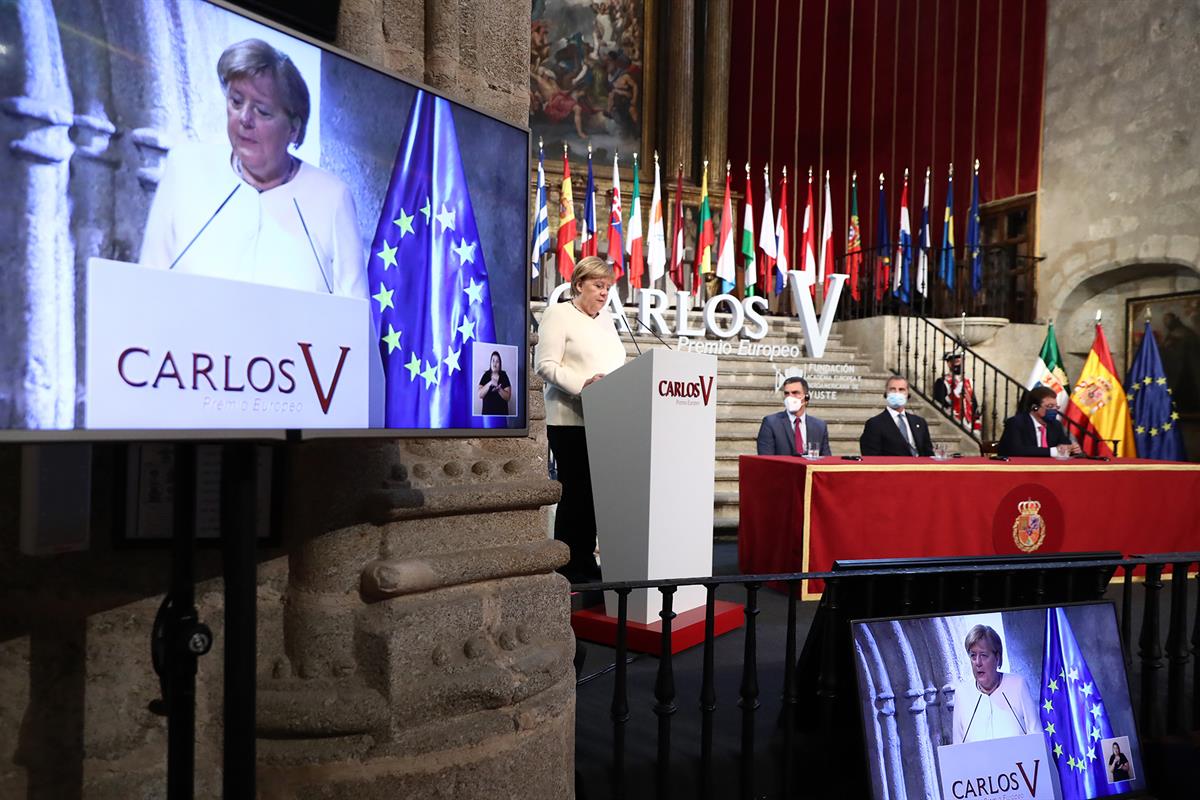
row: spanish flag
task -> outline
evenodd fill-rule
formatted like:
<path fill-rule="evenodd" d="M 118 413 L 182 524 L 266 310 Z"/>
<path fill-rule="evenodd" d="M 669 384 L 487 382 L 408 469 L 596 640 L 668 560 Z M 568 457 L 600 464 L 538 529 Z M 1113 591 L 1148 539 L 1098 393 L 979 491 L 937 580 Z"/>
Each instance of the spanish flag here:
<path fill-rule="evenodd" d="M 575 266 L 574 245 L 577 229 L 573 201 L 570 172 L 566 146 L 564 146 L 563 173 L 560 194 L 559 225 L 557 233 L 557 265 L 560 276 L 565 280 L 570 280 Z"/>
<path fill-rule="evenodd" d="M 1121 380 L 1117 377 L 1111 354 L 1101 324 L 1097 320 L 1095 339 L 1080 376 L 1069 399 L 1066 415 L 1070 423 L 1069 427 L 1085 453 L 1095 456 L 1137 457 L 1128 404 Z"/>

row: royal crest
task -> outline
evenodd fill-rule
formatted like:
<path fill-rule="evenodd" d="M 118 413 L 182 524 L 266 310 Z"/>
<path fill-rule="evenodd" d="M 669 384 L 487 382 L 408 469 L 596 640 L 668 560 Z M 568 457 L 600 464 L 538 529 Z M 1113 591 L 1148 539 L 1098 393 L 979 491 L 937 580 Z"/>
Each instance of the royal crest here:
<path fill-rule="evenodd" d="M 1012 530 L 1014 543 L 1023 552 L 1030 553 L 1040 548 L 1046 537 L 1046 526 L 1044 518 L 1040 514 L 1041 502 L 1030 499 L 1017 504 L 1019 515 L 1015 518 Z"/>
<path fill-rule="evenodd" d="M 1113 391 L 1112 383 L 1104 377 L 1094 377 L 1079 383 L 1075 388 L 1072 394 L 1072 401 L 1090 416 L 1108 403 Z"/>

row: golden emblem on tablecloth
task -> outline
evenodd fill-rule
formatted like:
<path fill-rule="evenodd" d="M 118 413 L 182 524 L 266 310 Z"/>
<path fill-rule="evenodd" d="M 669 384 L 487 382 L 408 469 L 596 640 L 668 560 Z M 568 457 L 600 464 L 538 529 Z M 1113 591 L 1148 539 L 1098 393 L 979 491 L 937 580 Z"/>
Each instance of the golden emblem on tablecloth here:
<path fill-rule="evenodd" d="M 1029 553 L 1038 550 L 1046 538 L 1046 526 L 1044 518 L 1040 515 L 1041 505 L 1039 501 L 1029 499 L 1017 504 L 1019 513 L 1014 522 L 1012 530 L 1014 543 L 1023 552 Z"/>

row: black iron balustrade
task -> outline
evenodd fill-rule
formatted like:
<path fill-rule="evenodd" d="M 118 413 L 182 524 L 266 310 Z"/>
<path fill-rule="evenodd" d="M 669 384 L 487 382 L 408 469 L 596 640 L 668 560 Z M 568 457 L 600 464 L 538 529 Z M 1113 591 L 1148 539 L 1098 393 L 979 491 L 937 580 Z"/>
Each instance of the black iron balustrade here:
<path fill-rule="evenodd" d="M 965 344 L 960 327 L 948 319 L 942 327 L 925 317 L 909 316 L 900 319 L 894 359 L 894 371 L 908 380 L 911 391 L 925 399 L 931 406 L 972 438 L 984 449 L 987 443 L 999 439 L 1005 420 L 1017 413 L 1026 390 L 1023 384 Z M 969 404 L 960 397 L 957 407 L 948 394 L 944 397 L 937 391 L 937 383 L 948 373 L 944 356 L 952 352 L 961 355 L 963 372 L 955 378 L 969 378 L 973 400 Z M 960 388 L 963 396 L 968 393 Z"/>
<path fill-rule="evenodd" d="M 720 770 L 714 746 L 714 715 L 721 707 L 716 688 L 714 619 L 716 591 L 722 586 L 743 588 L 745 624 L 737 699 L 741 727 L 736 755 L 740 797 L 828 797 L 830 788 L 813 779 L 814 763 L 843 784 L 841 796 L 857 796 L 865 787 L 865 771 L 841 704 L 854 700 L 855 670 L 845 668 L 849 619 L 878 615 L 885 603 L 887 615 L 961 613 L 989 606 L 1048 605 L 1101 597 L 1110 587 L 1119 592 L 1119 630 L 1126 663 L 1131 666 L 1131 693 L 1144 750 L 1164 735 L 1200 731 L 1200 601 L 1199 580 L 1187 572 L 1200 564 L 1200 552 L 1109 558 L 1061 556 L 1061 560 L 950 565 L 884 567 L 851 571 L 722 576 L 578 585 L 573 590 L 583 592 L 611 590 L 618 596 L 618 623 L 611 708 L 612 740 L 611 785 L 577 781 L 578 798 L 682 796 L 680 782 L 697 779 L 695 796 L 718 797 L 718 778 L 730 779 L 734 769 Z M 642 589 L 662 592 L 662 648 L 651 698 L 645 702 L 659 720 L 652 764 L 629 763 L 629 750 L 648 756 L 649 748 L 628 742 L 631 704 L 626 652 L 627 603 L 630 592 Z M 696 752 L 683 753 L 672 739 L 672 718 L 677 710 L 671 637 L 673 596 L 678 586 L 705 586 L 705 628 L 699 696 L 700 723 Z M 764 656 L 780 658 L 777 642 L 761 647 L 757 623 L 760 588 L 768 584 L 785 589 L 787 609 L 782 649 L 783 675 L 779 693 L 759 691 L 759 667 Z M 797 657 L 797 587 L 805 580 L 824 580 L 824 593 L 802 653 Z M 770 712 L 777 720 L 783 746 L 756 750 L 755 721 Z M 1161 685 L 1164 652 L 1159 640 L 1165 567 L 1171 568 L 1172 582 L 1166 644 L 1167 682 Z M 1137 573 L 1142 586 L 1141 621 L 1136 657 L 1131 646 Z M 1198 591 L 1192 630 L 1188 634 L 1188 607 L 1190 591 Z M 675 719 L 676 742 L 697 739 Z M 630 771 L 644 775 L 653 768 L 653 779 L 630 782 Z M 1185 678 L 1189 662 L 1193 673 L 1190 691 Z M 818 704 L 814 709 L 803 702 L 806 697 Z M 811 646 L 818 652 L 806 661 Z M 1155 775 L 1148 774 L 1153 792 Z"/>
<path fill-rule="evenodd" d="M 869 248 L 862 250 L 857 271 L 856 286 L 851 285 L 854 275 L 847 281 L 839 300 L 837 319 L 858 319 L 884 315 L 956 318 L 963 314 L 975 317 L 997 317 L 1020 323 L 1034 323 L 1036 297 L 1022 287 L 1035 284 L 1036 268 L 1042 258 L 1020 255 L 1011 245 L 986 245 L 981 247 L 983 284 L 979 292 L 972 291 L 969 258 L 955 259 L 953 288 L 941 277 L 938 266 L 942 253 L 940 248 L 930 249 L 923 291 L 919 283 L 918 266 L 915 249 L 909 275 L 907 295 L 895 289 L 897 249 Z M 854 259 L 842 255 L 834 260 L 834 272 L 847 274 Z"/>

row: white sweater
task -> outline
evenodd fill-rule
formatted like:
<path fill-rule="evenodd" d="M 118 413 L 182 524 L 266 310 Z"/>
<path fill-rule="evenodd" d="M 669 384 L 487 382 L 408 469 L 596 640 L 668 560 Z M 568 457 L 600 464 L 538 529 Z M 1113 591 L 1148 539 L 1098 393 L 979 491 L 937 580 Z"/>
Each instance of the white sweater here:
<path fill-rule="evenodd" d="M 589 317 L 569 301 L 548 306 L 542 315 L 534 358 L 536 372 L 545 382 L 544 390 L 547 425 L 584 425 L 580 394 L 586 380 L 596 374 L 607 374 L 622 366 L 626 359 L 625 351 L 610 316 L 602 311 L 596 318 Z"/>
<path fill-rule="evenodd" d="M 314 292 L 368 298 L 366 259 L 360 236 L 356 211 L 348 186 L 333 174 L 304 162 L 292 180 L 262 193 L 240 179 L 230 164 L 230 149 L 227 142 L 222 145 L 183 144 L 171 149 L 146 222 L 140 262 L 147 266 L 167 269 L 196 237 L 175 271 L 199 274 Z"/>

